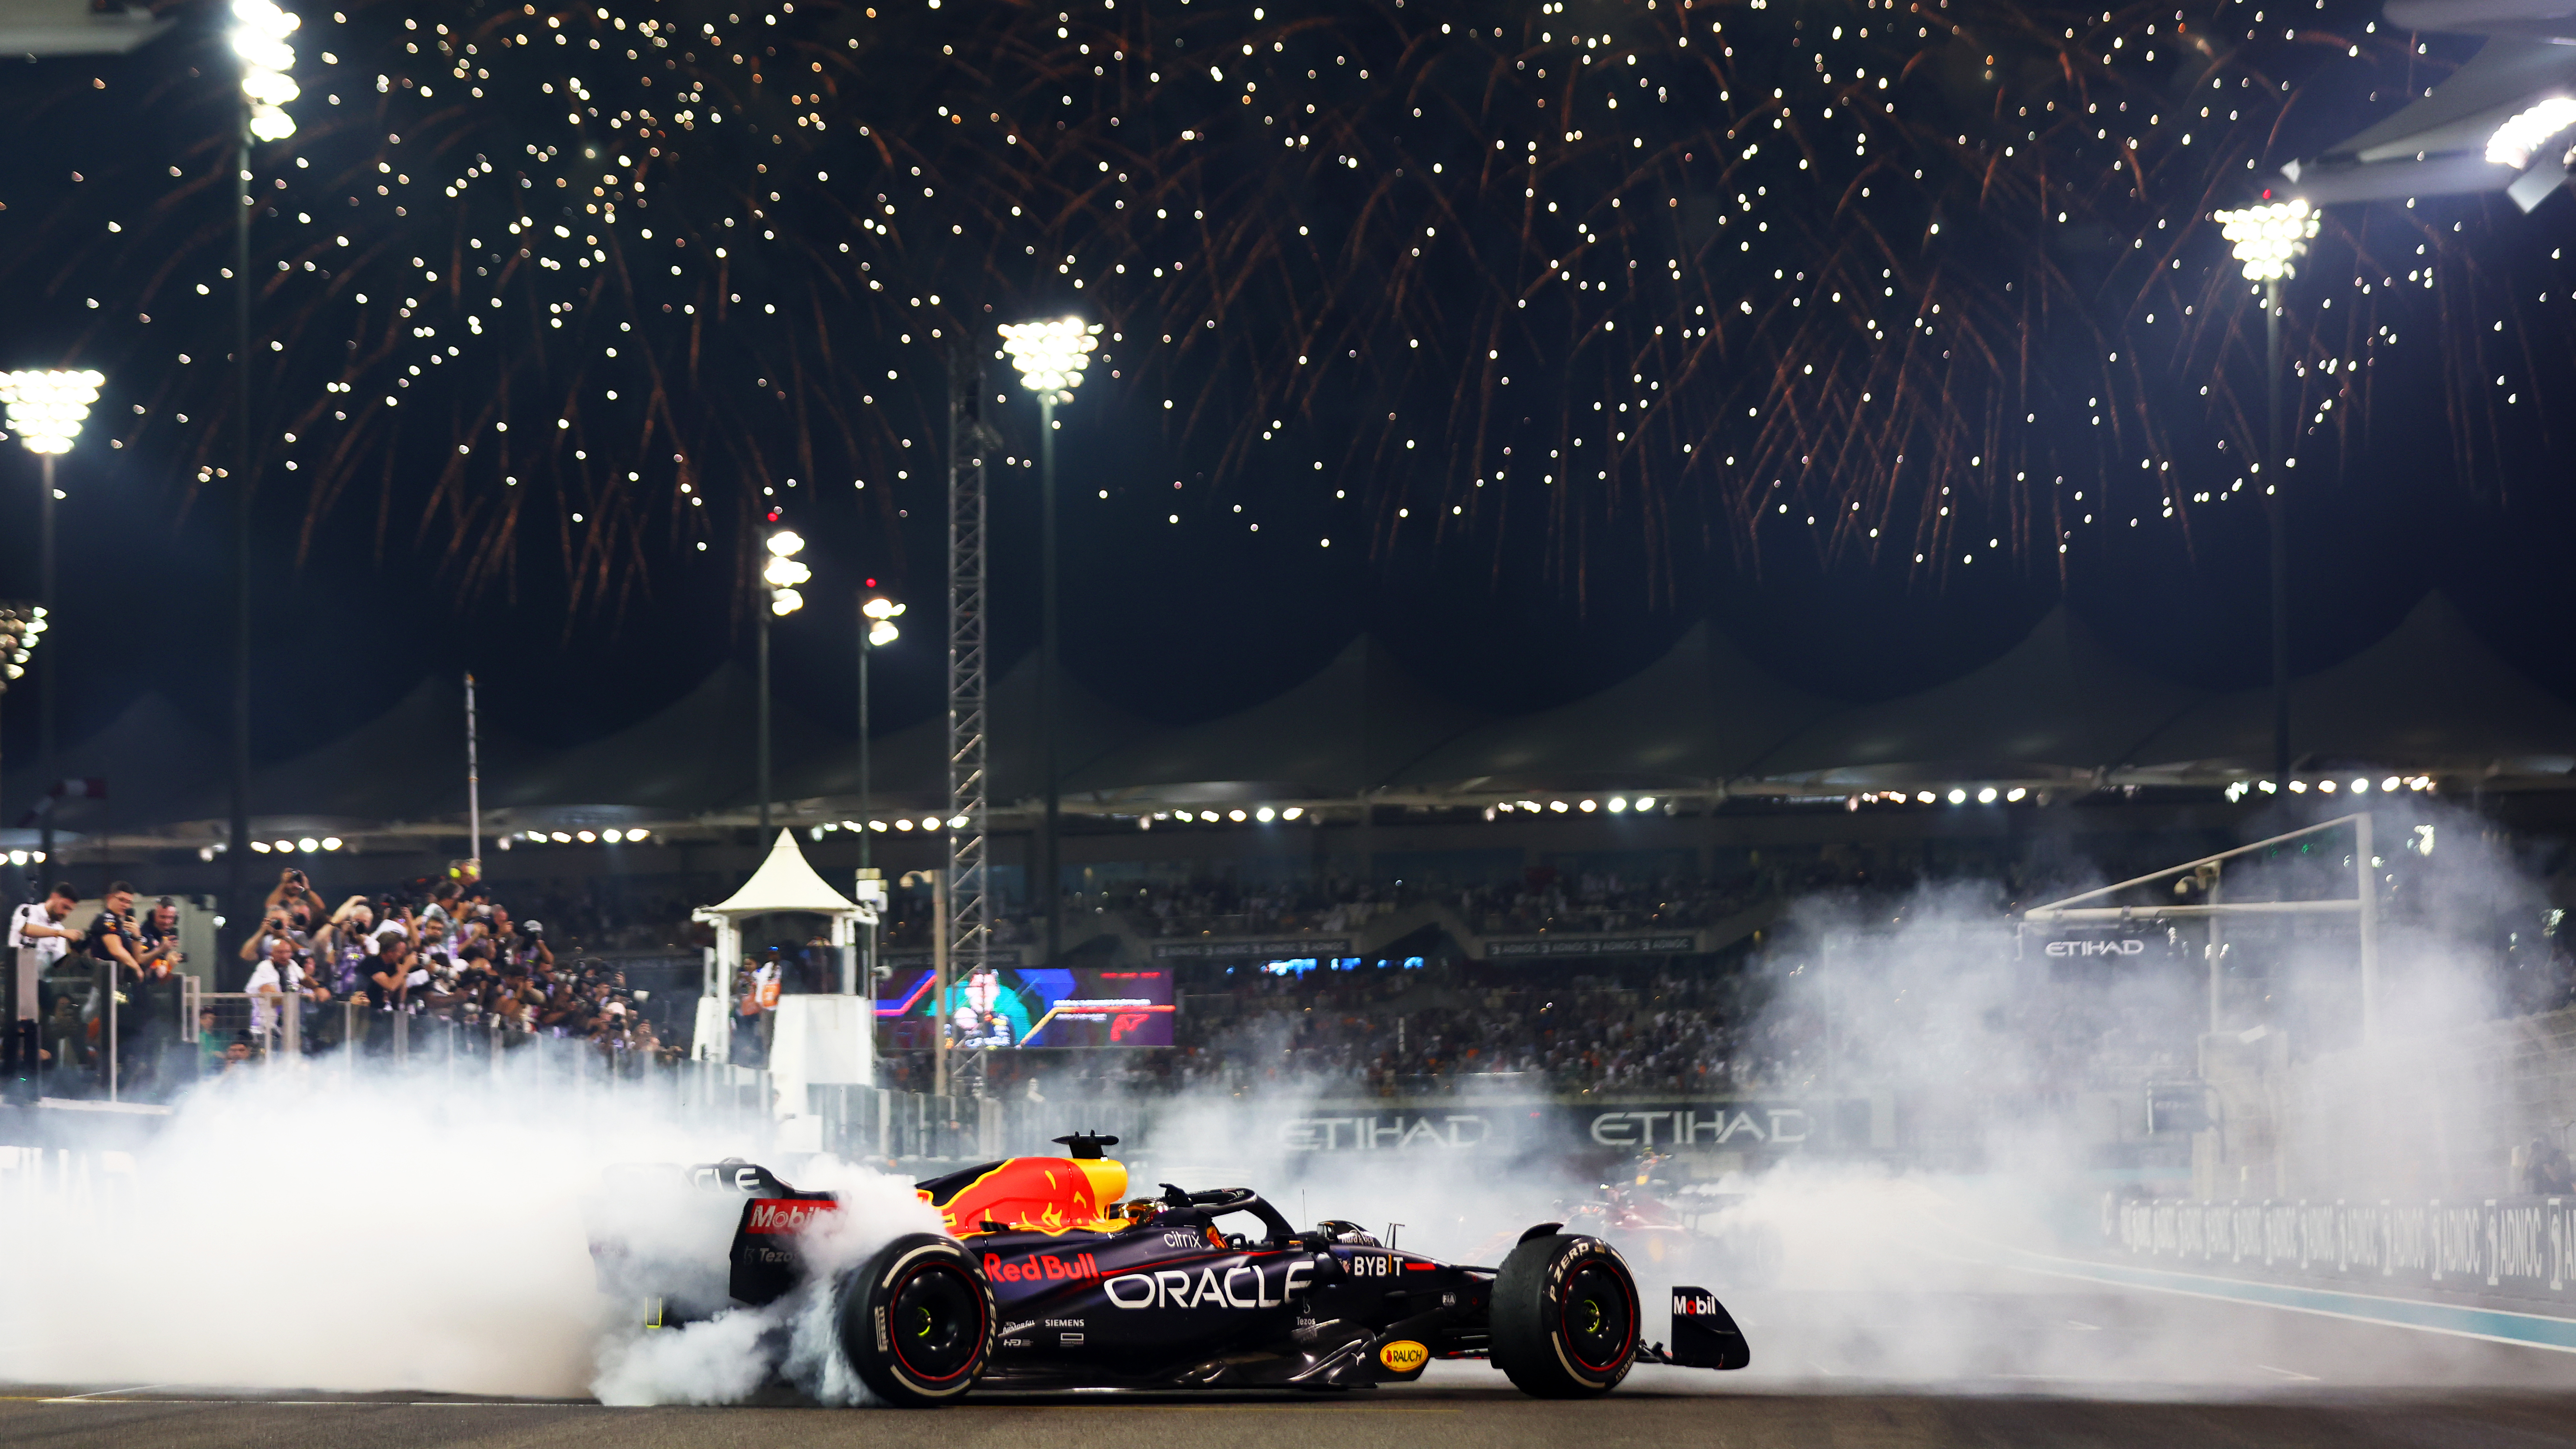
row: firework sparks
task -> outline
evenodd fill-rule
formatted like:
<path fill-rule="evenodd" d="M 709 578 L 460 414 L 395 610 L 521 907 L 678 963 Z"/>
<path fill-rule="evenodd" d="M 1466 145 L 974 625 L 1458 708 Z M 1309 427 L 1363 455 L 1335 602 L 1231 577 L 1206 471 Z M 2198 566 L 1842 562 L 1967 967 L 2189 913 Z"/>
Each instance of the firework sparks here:
<path fill-rule="evenodd" d="M 1561 576 L 1580 585 L 1594 541 L 1641 537 L 1658 560 L 1788 530 L 1835 550 L 1935 572 L 1996 557 L 2067 567 L 2109 529 L 2178 528 L 2254 489 L 2250 298 L 2208 213 L 2246 198 L 2308 112 L 2331 130 L 2377 98 L 2419 94 L 2434 73 L 2413 41 L 2311 11 L 2292 26 L 2250 4 L 2103 11 L 2004 3 L 1402 5 L 1307 9 L 1098 0 L 1055 8 L 374 5 L 303 16 L 296 136 L 260 150 L 256 178 L 263 478 L 304 489 L 314 515 L 372 488 L 387 519 L 451 541 L 466 586 L 502 581 L 523 555 L 552 550 L 583 598 L 611 597 L 676 551 L 748 556 L 751 520 L 837 489 L 885 513 L 941 476 L 933 415 L 949 350 L 995 346 L 995 322 L 1073 309 L 1100 321 L 1111 405 L 1156 415 L 1215 475 L 1208 526 L 1255 528 L 1294 489 L 1351 542 L 1489 548 L 1538 529 Z M 2543 421 L 2512 376 L 2565 365 L 2565 323 L 2499 308 L 2502 296 L 2556 289 L 2497 258 L 2481 208 L 2332 215 L 2293 296 L 2299 415 L 2317 466 L 2368 417 L 2372 375 L 2408 341 L 2443 389 L 2464 463 Z M 129 349 L 149 391 L 125 443 L 193 452 L 200 484 L 224 482 L 226 97 L 178 72 L 226 73 L 213 40 L 136 58 L 158 130 L 209 139 L 149 163 L 171 174 L 146 213 L 58 215 L 53 294 L 106 297 L 92 352 Z M 121 97 L 45 96 L 54 116 Z"/>

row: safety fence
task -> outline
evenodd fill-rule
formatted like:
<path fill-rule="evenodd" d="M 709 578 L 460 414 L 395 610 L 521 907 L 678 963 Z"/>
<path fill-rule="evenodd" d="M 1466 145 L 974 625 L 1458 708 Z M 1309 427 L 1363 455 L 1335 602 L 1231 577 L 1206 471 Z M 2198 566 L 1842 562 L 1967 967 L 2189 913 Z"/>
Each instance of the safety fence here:
<path fill-rule="evenodd" d="M 2107 1246 L 2125 1259 L 2266 1280 L 2335 1285 L 2368 1291 L 2412 1290 L 2576 1308 L 2576 1198 L 2551 1196 L 2503 1197 L 2464 1201 L 2363 1201 L 2124 1199 L 2111 1195 L 2102 1207 Z"/>
<path fill-rule="evenodd" d="M 718 1119 L 764 1124 L 775 1106 L 770 1075 L 754 1068 L 626 1049 L 621 1040 L 559 1037 L 490 1020 L 457 1020 L 430 1013 L 382 1011 L 362 999 L 316 1005 L 282 993 L 207 992 L 185 979 L 181 988 L 145 1012 L 112 996 L 99 998 L 84 1021 L 71 1015 L 41 1043 L 48 1054 L 34 1080 L 34 1096 L 56 1105 L 168 1103 L 203 1085 L 284 1073 L 324 1087 L 384 1075 L 467 1088 L 480 1081 L 513 1094 L 631 1099 L 638 1108 L 669 1110 L 699 1124 Z"/>

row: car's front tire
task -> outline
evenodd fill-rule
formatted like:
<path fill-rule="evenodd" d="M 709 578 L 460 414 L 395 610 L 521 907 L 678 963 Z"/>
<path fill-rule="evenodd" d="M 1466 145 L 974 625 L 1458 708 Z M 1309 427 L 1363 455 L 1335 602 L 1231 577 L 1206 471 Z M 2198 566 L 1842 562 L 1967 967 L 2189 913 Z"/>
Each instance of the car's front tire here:
<path fill-rule="evenodd" d="M 1640 1342 L 1641 1308 L 1636 1284 L 1621 1256 L 1608 1243 L 1591 1236 L 1554 1234 L 1531 1237 L 1515 1247 L 1500 1268 L 1491 1298 L 1491 1360 L 1521 1391 L 1540 1398 L 1579 1398 L 1605 1394 L 1627 1376 Z"/>
<path fill-rule="evenodd" d="M 841 1352 L 861 1381 L 876 1397 L 899 1407 L 931 1407 L 964 1395 L 980 1376 L 994 1345 L 996 1318 L 991 1291 L 971 1255 L 956 1240 L 932 1234 L 910 1234 L 895 1240 L 840 1280 L 836 1319 Z"/>

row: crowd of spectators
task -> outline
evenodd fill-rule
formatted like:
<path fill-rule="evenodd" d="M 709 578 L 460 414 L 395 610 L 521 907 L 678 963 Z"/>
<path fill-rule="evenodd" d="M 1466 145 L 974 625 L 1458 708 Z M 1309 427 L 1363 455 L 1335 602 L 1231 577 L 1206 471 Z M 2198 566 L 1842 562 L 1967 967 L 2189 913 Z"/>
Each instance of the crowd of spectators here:
<path fill-rule="evenodd" d="M 1191 995 L 1180 1018 L 1184 1044 L 1177 1076 L 1185 1082 L 1240 1091 L 1277 1082 L 1338 1083 L 1378 1095 L 1418 1095 L 1499 1086 L 1545 1091 L 1668 1091 L 1693 1093 L 1756 1090 L 1778 1078 L 1784 1064 L 1775 1020 L 1765 1014 L 1769 980 L 1736 964 L 1686 972 L 1658 966 L 1567 974 L 1456 961 L 1413 968 L 1367 966 L 1293 976 L 1245 975 L 1220 992 Z"/>
<path fill-rule="evenodd" d="M 1943 1013 L 1893 987 L 1820 995 L 1798 978 L 1799 912 L 1778 914 L 1758 941 L 1730 931 L 1719 953 L 1481 961 L 1461 956 L 1473 939 L 1705 930 L 1758 907 L 1829 898 L 1833 921 L 1892 920 L 1935 890 L 1948 917 L 1977 931 L 2007 931 L 2012 908 L 2060 889 L 2048 871 L 1970 855 L 1905 857 L 1830 847 L 1801 855 L 1745 859 L 1711 879 L 1544 867 L 1485 885 L 1357 879 L 1133 881 L 1067 897 L 1067 947 L 1100 953 L 1117 934 L 1131 953 L 1162 938 L 1351 938 L 1351 954 L 1184 965 L 1174 1050 L 1085 1054 L 1031 1066 L 1004 1052 L 977 1069 L 1006 1076 L 1037 1070 L 1156 1090 L 1254 1090 L 1276 1081 L 1408 1097 L 1502 1086 L 1541 1092 L 1801 1093 L 1872 1080 L 1973 1079 L 2038 1102 L 2190 1072 L 2193 1025 L 2205 1016 L 2197 975 L 2159 996 L 2052 981 L 1981 1014 Z M 567 1040 L 629 1067 L 681 1056 L 705 933 L 686 914 L 714 885 L 683 880 L 528 883 L 512 891 L 538 924 L 470 878 L 326 899 L 298 869 L 282 871 L 238 957 L 211 973 L 235 994 L 192 1032 L 167 985 L 181 960 L 171 903 L 141 905 L 123 883 L 75 920 L 69 890 L 17 911 L 13 944 L 50 966 L 26 1048 L 69 1077 L 117 1075 L 133 1096 L 288 1050 L 318 1054 L 450 1049 L 501 1052 L 538 1039 Z M 839 989 L 838 950 L 802 935 L 755 947 L 729 991 L 734 1063 L 763 1066 L 779 996 Z M 2499 1010 L 2547 1010 L 2570 1000 L 2569 956 L 2547 931 L 2502 934 Z M 926 903 L 899 891 L 879 944 L 897 952 L 928 945 Z M 1023 946 L 1041 934 L 1023 906 L 997 919 L 996 943 Z M 922 1063 L 894 1048 L 886 1085 L 909 1086 Z M 647 984 L 669 999 L 642 1011 Z"/>
<path fill-rule="evenodd" d="M 573 1041 L 630 1070 L 676 1057 L 614 963 L 558 958 L 542 920 L 520 917 L 471 876 L 425 884 L 421 889 L 325 899 L 301 869 L 288 868 L 266 894 L 257 928 L 243 935 L 233 961 L 208 974 L 237 989 L 196 993 L 195 1020 L 187 1021 L 176 903 L 165 897 L 138 914 L 132 885 L 113 882 L 86 923 L 73 920 L 78 893 L 66 883 L 12 914 L 11 941 L 38 1028 L 12 1044 L 12 1061 L 34 1060 L 52 1095 L 77 1096 L 109 1088 L 130 1099 L 162 1097 L 206 1075 L 235 1070 L 288 1053 L 508 1052 L 545 1039 Z"/>

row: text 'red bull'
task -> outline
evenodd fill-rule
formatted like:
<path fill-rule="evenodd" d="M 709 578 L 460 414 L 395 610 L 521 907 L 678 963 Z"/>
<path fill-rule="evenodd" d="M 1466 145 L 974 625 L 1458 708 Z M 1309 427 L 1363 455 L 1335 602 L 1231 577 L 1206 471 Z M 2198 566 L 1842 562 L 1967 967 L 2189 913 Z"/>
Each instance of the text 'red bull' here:
<path fill-rule="evenodd" d="M 987 1253 L 983 1262 L 988 1278 L 998 1282 L 1024 1282 L 1070 1280 L 1097 1280 L 1101 1274 L 1093 1257 L 1090 1253 L 1074 1253 L 1069 1260 L 1050 1254 L 1043 1254 L 1019 1263 L 1006 1262 L 999 1255 Z"/>

